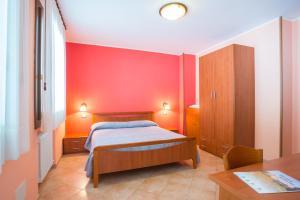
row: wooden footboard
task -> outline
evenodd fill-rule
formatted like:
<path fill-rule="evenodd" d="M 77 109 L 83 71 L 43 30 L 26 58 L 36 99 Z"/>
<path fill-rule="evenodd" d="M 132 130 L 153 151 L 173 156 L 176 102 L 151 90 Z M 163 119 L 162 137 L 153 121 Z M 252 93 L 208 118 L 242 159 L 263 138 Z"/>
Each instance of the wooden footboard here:
<path fill-rule="evenodd" d="M 99 175 L 101 174 L 120 171 L 128 170 L 147 167 L 164 164 L 185 160 L 192 159 L 193 161 L 193 167 L 196 168 L 197 166 L 197 154 L 196 139 L 192 137 L 186 137 L 184 138 L 175 139 L 144 142 L 123 144 L 104 146 L 98 147 L 94 149 L 93 156 L 93 177 L 94 187 L 97 187 L 99 182 Z M 137 147 L 162 144 L 167 144 L 170 143 L 177 143 L 170 146 L 157 149 L 150 150 L 134 151 L 116 150 L 118 149 L 132 147 Z"/>

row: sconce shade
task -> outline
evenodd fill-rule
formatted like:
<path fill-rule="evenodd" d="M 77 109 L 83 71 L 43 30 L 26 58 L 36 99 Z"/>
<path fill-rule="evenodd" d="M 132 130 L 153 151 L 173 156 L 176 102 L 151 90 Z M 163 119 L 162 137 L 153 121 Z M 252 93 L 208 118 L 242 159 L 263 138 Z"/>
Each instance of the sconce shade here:
<path fill-rule="evenodd" d="M 82 103 L 80 107 L 80 112 L 87 112 L 87 104 L 86 103 Z"/>
<path fill-rule="evenodd" d="M 162 106 L 163 107 L 162 111 L 164 115 L 166 115 L 170 109 L 170 105 L 166 102 L 164 102 Z"/>
<path fill-rule="evenodd" d="M 170 110 L 170 105 L 166 102 L 164 102 L 163 105 L 163 109 L 166 110 Z"/>

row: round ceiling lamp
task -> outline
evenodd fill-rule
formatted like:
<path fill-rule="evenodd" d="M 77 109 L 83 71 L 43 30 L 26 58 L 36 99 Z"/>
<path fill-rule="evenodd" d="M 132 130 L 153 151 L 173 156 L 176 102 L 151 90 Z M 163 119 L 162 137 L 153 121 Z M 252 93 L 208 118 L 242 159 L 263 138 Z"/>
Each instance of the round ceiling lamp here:
<path fill-rule="evenodd" d="M 174 3 L 170 3 L 166 4 L 160 8 L 159 12 L 162 17 L 168 20 L 176 20 L 184 16 L 187 12 L 187 8 L 184 4 L 176 2 L 172 2 Z"/>

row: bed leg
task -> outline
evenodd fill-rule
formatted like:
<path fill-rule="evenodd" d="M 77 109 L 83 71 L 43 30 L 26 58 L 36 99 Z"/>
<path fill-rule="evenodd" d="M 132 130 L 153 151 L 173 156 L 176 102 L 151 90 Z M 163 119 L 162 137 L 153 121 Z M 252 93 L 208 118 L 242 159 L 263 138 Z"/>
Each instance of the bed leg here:
<path fill-rule="evenodd" d="M 93 182 L 94 188 L 97 188 L 99 183 L 99 174 L 95 175 L 94 173 Z"/>
<path fill-rule="evenodd" d="M 194 154 L 192 159 L 193 163 L 193 168 L 196 169 L 197 167 L 197 145 L 195 137 L 192 144 L 193 146 L 193 148 Z"/>
<path fill-rule="evenodd" d="M 196 169 L 197 167 L 197 161 L 194 157 L 194 159 L 192 159 L 193 163 L 193 169 Z"/>

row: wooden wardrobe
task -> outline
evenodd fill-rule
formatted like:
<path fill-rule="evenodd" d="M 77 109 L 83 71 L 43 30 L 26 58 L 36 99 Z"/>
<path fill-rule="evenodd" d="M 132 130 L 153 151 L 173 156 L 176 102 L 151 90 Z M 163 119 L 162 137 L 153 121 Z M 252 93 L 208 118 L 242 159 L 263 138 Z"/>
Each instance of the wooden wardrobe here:
<path fill-rule="evenodd" d="M 222 157 L 231 146 L 236 145 L 244 145 L 254 147 L 254 117 L 255 101 L 254 78 L 254 48 L 234 44 L 211 53 L 200 58 L 200 133 L 200 148 L 218 156 Z"/>

